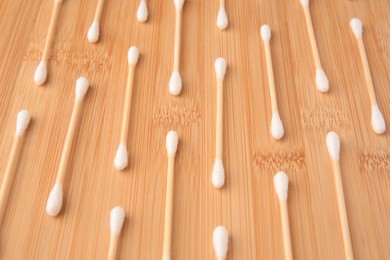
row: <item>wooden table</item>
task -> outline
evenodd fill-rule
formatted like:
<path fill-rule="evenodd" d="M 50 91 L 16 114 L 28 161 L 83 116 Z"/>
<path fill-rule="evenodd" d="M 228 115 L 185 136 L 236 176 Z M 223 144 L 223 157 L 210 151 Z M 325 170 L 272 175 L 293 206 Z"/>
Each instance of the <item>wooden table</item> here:
<path fill-rule="evenodd" d="M 213 259 L 212 234 L 215 225 L 225 225 L 231 233 L 228 259 L 283 259 L 282 237 L 278 203 L 272 183 L 273 174 L 282 169 L 290 176 L 289 208 L 293 253 L 295 259 L 344 259 L 331 163 L 325 145 L 326 132 L 336 130 L 342 139 L 341 168 L 355 259 L 388 259 L 390 252 L 390 134 L 376 135 L 370 126 L 370 105 L 357 45 L 349 26 L 350 18 L 360 17 L 365 25 L 364 37 L 378 101 L 389 127 L 390 123 L 390 4 L 389 0 L 363 1 L 337 1 L 311 0 L 311 10 L 321 58 L 331 83 L 329 94 L 319 93 L 315 87 L 313 62 L 302 9 L 298 0 L 282 1 L 249 0 L 225 2 L 230 23 L 227 31 L 221 32 L 215 25 L 218 1 L 186 1 L 183 12 L 181 70 L 183 89 L 179 97 L 172 97 L 167 90 L 172 68 L 175 12 L 172 1 L 148 0 L 149 20 L 143 25 L 136 20 L 137 1 L 107 1 L 103 14 L 100 43 L 93 45 L 88 42 L 86 36 L 94 15 L 97 1 L 64 0 L 49 69 L 48 83 L 41 87 L 34 86 L 33 75 L 41 55 L 53 5 L 53 0 L 1 0 L 0 8 L 0 170 L 4 171 L 10 153 L 17 112 L 23 108 L 30 109 L 33 119 L 27 133 L 8 208 L 0 234 L 0 259 L 105 259 L 108 251 L 110 209 L 118 204 L 124 206 L 127 216 L 121 236 L 118 254 L 121 259 L 161 259 L 167 159 L 165 147 L 165 134 L 173 128 L 181 135 L 175 170 L 172 252 L 172 259 Z M 46 201 L 54 182 L 73 105 L 75 80 L 83 74 L 92 84 L 85 100 L 81 122 L 64 185 L 65 197 L 63 211 L 59 217 L 51 218 L 45 214 Z M 215 190 L 210 182 L 214 158 L 216 97 L 214 60 L 221 55 L 228 61 L 224 101 L 224 156 L 226 183 L 222 190 Z M 131 109 L 129 140 L 130 167 L 123 172 L 114 170 L 113 161 L 119 140 L 127 75 L 127 50 L 132 45 L 137 45 L 141 55 L 136 70 Z M 269 23 L 273 33 L 271 44 L 280 114 L 284 123 L 286 134 L 282 141 L 274 141 L 269 132 L 271 113 L 264 52 L 259 30 L 262 23 Z"/>

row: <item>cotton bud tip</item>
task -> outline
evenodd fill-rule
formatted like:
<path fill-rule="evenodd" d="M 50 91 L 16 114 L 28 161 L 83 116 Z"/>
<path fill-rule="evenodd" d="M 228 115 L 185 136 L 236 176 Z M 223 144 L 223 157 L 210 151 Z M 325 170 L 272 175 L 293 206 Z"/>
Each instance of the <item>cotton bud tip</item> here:
<path fill-rule="evenodd" d="M 176 153 L 179 139 L 178 134 L 174 131 L 169 131 L 166 137 L 166 146 L 167 154 L 169 155 L 173 155 Z"/>
<path fill-rule="evenodd" d="M 219 226 L 215 228 L 213 232 L 213 244 L 215 253 L 218 259 L 221 258 L 225 258 L 227 254 L 228 250 L 229 236 L 228 231 L 225 227 L 221 226 Z"/>
<path fill-rule="evenodd" d="M 110 230 L 112 235 L 117 236 L 119 235 L 122 229 L 125 217 L 125 213 L 122 207 L 116 207 L 112 209 L 110 213 Z"/>
<path fill-rule="evenodd" d="M 130 65 L 134 65 L 138 62 L 139 54 L 138 48 L 134 46 L 133 46 L 129 48 L 128 53 L 128 62 Z"/>
<path fill-rule="evenodd" d="M 182 82 L 181 77 L 178 71 L 174 71 L 171 76 L 169 84 L 169 91 L 172 95 L 176 96 L 180 94 L 182 87 Z"/>
<path fill-rule="evenodd" d="M 81 77 L 76 80 L 76 100 L 82 100 L 87 92 L 87 91 L 89 87 L 89 82 L 85 77 Z"/>
<path fill-rule="evenodd" d="M 141 0 L 139 7 L 137 11 L 137 18 L 139 22 L 145 22 L 147 20 L 148 16 L 148 12 L 147 5 L 145 0 Z"/>
<path fill-rule="evenodd" d="M 24 133 L 29 124 L 31 118 L 30 114 L 28 110 L 21 110 L 17 115 L 16 131 L 16 135 L 18 136 L 22 136 Z"/>
<path fill-rule="evenodd" d="M 116 155 L 114 161 L 114 165 L 115 169 L 119 171 L 124 169 L 127 167 L 128 163 L 128 161 L 127 148 L 125 144 L 120 144 L 117 150 Z"/>
<path fill-rule="evenodd" d="M 282 200 L 287 200 L 288 194 L 288 187 L 289 179 L 285 172 L 281 171 L 274 176 L 274 184 L 275 190 L 279 199 Z"/>
<path fill-rule="evenodd" d="M 94 21 L 90 27 L 88 31 L 87 37 L 89 42 L 92 43 L 96 43 L 98 41 L 100 33 L 99 22 L 100 21 Z"/>
<path fill-rule="evenodd" d="M 374 130 L 376 134 L 383 134 L 386 130 L 386 124 L 383 116 L 378 106 L 379 105 L 373 105 L 372 108 L 372 114 L 371 119 L 373 130 Z"/>
<path fill-rule="evenodd" d="M 58 183 L 56 183 L 53 188 L 49 196 L 46 207 L 46 211 L 48 215 L 53 217 L 58 215 L 61 210 L 63 201 L 63 189 L 62 184 Z"/>
<path fill-rule="evenodd" d="M 357 18 L 352 18 L 350 22 L 350 26 L 356 38 L 360 38 L 362 37 L 363 29 L 363 25 L 361 20 Z"/>
<path fill-rule="evenodd" d="M 328 152 L 332 160 L 339 160 L 340 148 L 340 139 L 337 133 L 333 132 L 329 132 L 326 137 L 326 144 Z"/>
<path fill-rule="evenodd" d="M 225 180 L 225 173 L 223 164 L 222 160 L 215 160 L 212 173 L 212 183 L 214 187 L 218 189 L 223 187 Z"/>
<path fill-rule="evenodd" d="M 262 40 L 265 41 L 269 41 L 271 38 L 271 30 L 269 26 L 270 25 L 265 24 L 263 26 L 262 24 L 260 31 Z"/>
<path fill-rule="evenodd" d="M 47 76 L 47 65 L 45 61 L 41 61 L 36 69 L 34 76 L 34 83 L 35 81 L 36 85 L 40 85 L 39 86 L 45 83 Z"/>
<path fill-rule="evenodd" d="M 217 17 L 217 22 L 216 24 L 219 29 L 222 30 L 226 29 L 228 25 L 228 19 L 227 14 L 225 8 L 221 7 L 219 10 Z"/>
<path fill-rule="evenodd" d="M 224 79 L 224 78 L 226 72 L 227 64 L 225 59 L 221 57 L 220 57 L 216 59 L 215 64 L 215 68 L 217 79 L 221 79 L 220 80 Z"/>

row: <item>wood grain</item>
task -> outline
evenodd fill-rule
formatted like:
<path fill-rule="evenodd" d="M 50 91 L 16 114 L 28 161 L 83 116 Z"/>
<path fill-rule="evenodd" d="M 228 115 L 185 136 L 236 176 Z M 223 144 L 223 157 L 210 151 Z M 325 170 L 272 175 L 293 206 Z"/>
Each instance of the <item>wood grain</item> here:
<path fill-rule="evenodd" d="M 149 15 L 147 23 L 139 23 L 136 19 L 137 1 L 107 1 L 101 18 L 101 37 L 98 44 L 89 44 L 86 35 L 95 12 L 96 0 L 63 2 L 49 68 L 49 76 L 46 86 L 36 87 L 32 77 L 41 56 L 54 1 L 0 1 L 0 168 L 3 173 L 11 150 L 17 112 L 23 108 L 29 108 L 33 119 L 28 131 L 0 235 L 0 259 L 106 259 L 110 240 L 109 221 L 110 209 L 118 204 L 125 208 L 127 217 L 119 240 L 118 256 L 122 259 L 160 259 L 162 252 L 166 174 L 165 135 L 171 128 L 179 133 L 180 140 L 175 167 L 172 243 L 172 259 L 213 259 L 212 232 L 216 225 L 226 225 L 231 235 L 228 259 L 283 259 L 282 235 L 278 203 L 272 184 L 273 175 L 279 170 L 285 170 L 291 179 L 288 206 L 294 259 L 342 259 L 344 255 L 332 171 L 332 164 L 327 155 L 325 137 L 328 130 L 337 130 L 341 138 L 341 170 L 355 259 L 386 259 L 390 254 L 390 200 L 389 131 L 379 137 L 372 131 L 370 123 L 370 105 L 357 45 L 348 23 L 352 17 L 360 17 L 365 25 L 364 38 L 378 102 L 386 120 L 390 125 L 390 24 L 389 20 L 390 2 L 386 0 L 368 1 L 335 1 L 313 0 L 310 5 L 313 23 L 323 66 L 330 80 L 330 93 L 322 94 L 316 91 L 313 72 L 313 61 L 302 8 L 298 0 L 284 1 L 249 0 L 245 1 L 226 1 L 226 9 L 229 16 L 229 28 L 221 33 L 215 24 L 219 1 L 186 1 L 183 10 L 180 66 L 184 89 L 179 97 L 173 97 L 167 92 L 173 57 L 175 10 L 173 1 L 148 1 Z M 56 218 L 49 218 L 45 212 L 46 199 L 54 182 L 73 106 L 75 80 L 82 74 L 90 80 L 91 87 L 84 101 L 83 118 L 76 136 L 77 146 L 73 146 L 64 188 L 66 192 L 63 214 Z M 210 184 L 214 157 L 216 100 L 214 62 L 221 55 L 229 62 L 224 84 L 224 161 L 226 180 L 224 188 L 218 191 Z M 128 138 L 129 166 L 123 173 L 114 170 L 113 161 L 119 140 L 127 74 L 127 50 L 133 44 L 140 49 L 140 59 L 136 69 Z M 264 52 L 259 30 L 262 23 L 269 23 L 273 33 L 271 47 L 279 110 L 286 132 L 283 140 L 275 142 L 268 131 L 271 113 Z"/>

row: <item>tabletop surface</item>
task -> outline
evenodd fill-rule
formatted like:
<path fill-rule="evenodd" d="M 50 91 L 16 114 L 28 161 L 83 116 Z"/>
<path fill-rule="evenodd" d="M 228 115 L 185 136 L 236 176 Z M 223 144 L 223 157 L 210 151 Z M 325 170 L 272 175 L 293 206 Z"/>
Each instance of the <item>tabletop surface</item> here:
<path fill-rule="evenodd" d="M 213 259 L 212 232 L 217 225 L 224 225 L 230 232 L 228 259 L 284 259 L 279 204 L 273 185 L 273 175 L 281 169 L 290 177 L 288 205 L 293 255 L 295 259 L 343 259 L 344 255 L 332 166 L 325 144 L 326 132 L 333 130 L 339 133 L 341 140 L 340 164 L 355 259 L 386 259 L 390 254 L 390 132 L 378 136 L 371 128 L 370 103 L 357 43 L 349 26 L 350 18 L 359 17 L 364 23 L 364 39 L 378 103 L 390 126 L 390 1 L 339 0 L 335 1 L 311 0 L 310 8 L 322 64 L 330 80 L 330 91 L 324 95 L 315 88 L 314 63 L 302 8 L 298 0 L 284 1 L 249 0 L 243 1 L 225 1 L 230 26 L 222 33 L 215 25 L 219 6 L 217 1 L 186 1 L 183 8 L 180 71 L 183 81 L 183 90 L 178 98 L 168 93 L 168 83 L 172 71 L 175 18 L 173 1 L 148 0 L 149 20 L 140 24 L 135 17 L 139 1 L 106 1 L 101 22 L 101 38 L 97 44 L 90 44 L 86 37 L 96 9 L 97 0 L 74 1 L 65 0 L 62 5 L 49 65 L 48 81 L 41 88 L 35 85 L 33 79 L 35 69 L 41 57 L 54 2 L 50 0 L 1 0 L 0 8 L 0 172 L 5 171 L 12 145 L 17 111 L 28 108 L 33 118 L 25 136 L 14 183 L 0 232 L 0 259 L 106 259 L 110 237 L 109 218 L 111 208 L 120 205 L 126 210 L 126 218 L 119 242 L 118 259 L 161 259 L 162 249 L 167 161 L 165 137 L 169 130 L 176 130 L 180 137 L 175 168 L 173 210 L 172 259 Z M 74 140 L 64 185 L 64 206 L 58 218 L 49 217 L 45 211 L 46 202 L 55 180 L 74 102 L 75 80 L 80 76 L 88 77 L 91 85 L 82 105 L 81 121 Z M 223 157 L 226 174 L 226 185 L 219 191 L 212 186 L 211 178 L 215 149 L 216 81 L 213 62 L 220 55 L 227 60 L 228 66 L 224 84 Z M 140 58 L 135 70 L 128 137 L 129 167 L 121 173 L 115 170 L 113 163 L 120 136 L 128 68 L 127 51 L 133 44 L 139 48 Z M 285 137 L 276 142 L 270 134 L 271 109 L 264 49 L 259 30 L 263 23 L 268 23 L 272 30 L 271 49 L 279 112 L 285 127 Z"/>

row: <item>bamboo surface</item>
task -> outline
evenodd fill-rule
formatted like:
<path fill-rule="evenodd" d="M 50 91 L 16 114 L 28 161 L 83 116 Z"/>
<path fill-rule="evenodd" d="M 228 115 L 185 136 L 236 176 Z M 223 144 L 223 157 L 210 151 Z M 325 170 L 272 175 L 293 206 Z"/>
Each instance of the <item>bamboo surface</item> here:
<path fill-rule="evenodd" d="M 316 91 L 313 69 L 314 64 L 300 0 L 282 1 L 249 0 L 245 1 L 225 1 L 230 25 L 223 33 L 215 25 L 219 1 L 186 1 L 183 8 L 180 67 L 184 87 L 179 97 L 172 97 L 167 88 L 173 63 L 175 10 L 173 1 L 148 0 L 149 17 L 147 23 L 140 23 L 135 19 L 139 1 L 107 1 L 102 14 L 100 41 L 92 45 L 87 40 L 87 32 L 95 12 L 96 0 L 81 1 L 67 0 L 63 2 L 51 55 L 47 83 L 41 87 L 35 86 L 33 79 L 35 69 L 41 57 L 54 2 L 50 0 L 1 0 L 0 8 L 0 172 L 4 173 L 11 150 L 17 112 L 24 108 L 29 109 L 32 119 L 24 144 L 0 234 L 0 259 L 103 259 L 107 257 L 110 237 L 109 218 L 111 208 L 120 205 L 126 210 L 126 218 L 118 246 L 118 259 L 158 259 L 162 256 L 167 157 L 164 138 L 169 130 L 177 131 L 180 139 L 175 166 L 171 259 L 214 259 L 212 232 L 217 225 L 226 226 L 230 234 L 228 259 L 284 259 L 279 206 L 273 185 L 273 175 L 283 169 L 290 178 L 288 205 L 293 259 L 344 259 L 344 254 L 331 161 L 328 157 L 325 141 L 326 133 L 331 130 L 338 132 L 341 139 L 341 173 L 355 259 L 386 259 L 390 254 L 390 134 L 376 135 L 371 128 L 370 102 L 356 40 L 349 26 L 350 18 L 360 17 L 364 24 L 364 39 L 378 102 L 389 127 L 390 123 L 390 2 L 386 0 L 341 0 L 335 1 L 311 0 L 310 8 L 322 64 L 330 80 L 330 92 L 325 94 Z M 55 179 L 74 101 L 74 83 L 79 76 L 87 77 L 91 85 L 83 103 L 83 119 L 76 133 L 64 186 L 66 194 L 61 214 L 54 219 L 45 214 L 46 201 Z M 216 83 L 214 61 L 219 55 L 227 59 L 228 67 L 224 82 L 224 151 L 223 158 L 226 175 L 225 185 L 220 191 L 211 185 L 215 146 Z M 128 67 L 126 50 L 134 44 L 140 49 L 140 59 L 136 68 L 128 137 L 129 167 L 120 173 L 114 169 L 113 162 L 120 134 Z M 264 52 L 259 27 L 267 22 L 272 30 L 271 49 L 279 111 L 285 127 L 285 135 L 281 141 L 275 141 L 269 133 L 271 110 Z"/>

